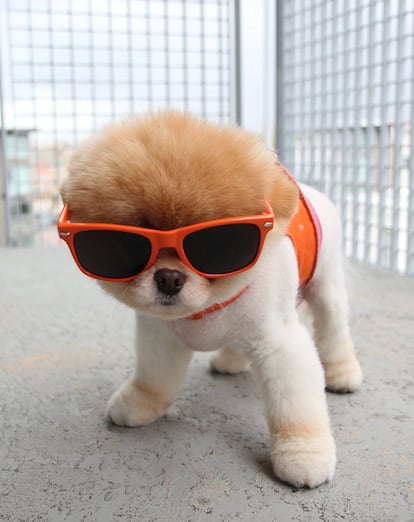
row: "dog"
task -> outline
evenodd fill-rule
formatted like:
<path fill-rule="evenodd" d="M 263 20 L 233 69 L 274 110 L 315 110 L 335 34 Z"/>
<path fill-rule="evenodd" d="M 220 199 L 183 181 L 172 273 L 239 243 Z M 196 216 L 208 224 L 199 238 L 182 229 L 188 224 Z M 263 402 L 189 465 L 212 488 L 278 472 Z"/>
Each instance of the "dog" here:
<path fill-rule="evenodd" d="M 186 113 L 163 111 L 110 124 L 76 148 L 61 189 L 64 208 L 58 220 L 59 234 L 67 243 L 80 270 L 97 279 L 106 292 L 136 310 L 136 367 L 132 378 L 122 385 L 107 403 L 107 417 L 117 425 L 135 427 L 149 424 L 161 417 L 180 392 L 193 351 L 215 351 L 210 363 L 214 372 L 235 373 L 251 368 L 260 392 L 270 433 L 271 459 L 275 476 L 296 487 L 315 487 L 332 479 L 336 464 L 336 450 L 328 415 L 325 388 L 335 392 L 355 392 L 363 378 L 355 353 L 348 323 L 347 300 L 342 263 L 340 220 L 332 203 L 318 191 L 297 183 L 274 155 L 257 137 L 237 127 L 213 124 Z M 298 318 L 298 301 L 308 304 L 313 320 L 313 337 Z"/>

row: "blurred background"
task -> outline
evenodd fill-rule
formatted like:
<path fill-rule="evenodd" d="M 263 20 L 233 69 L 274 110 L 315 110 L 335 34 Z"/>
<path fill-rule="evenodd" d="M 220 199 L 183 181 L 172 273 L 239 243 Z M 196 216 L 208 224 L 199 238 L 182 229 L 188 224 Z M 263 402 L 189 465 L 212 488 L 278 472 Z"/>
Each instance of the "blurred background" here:
<path fill-rule="evenodd" d="M 61 206 L 58 190 L 73 148 L 81 140 L 113 120 L 166 107 L 189 111 L 217 122 L 236 123 L 262 137 L 298 179 L 311 184 L 328 194 L 339 206 L 344 224 L 344 250 L 351 259 L 401 273 L 414 274 L 414 2 L 408 0 L 93 0 L 1 0 L 0 11 L 0 244 L 16 247 L 58 244 L 55 221 Z"/>

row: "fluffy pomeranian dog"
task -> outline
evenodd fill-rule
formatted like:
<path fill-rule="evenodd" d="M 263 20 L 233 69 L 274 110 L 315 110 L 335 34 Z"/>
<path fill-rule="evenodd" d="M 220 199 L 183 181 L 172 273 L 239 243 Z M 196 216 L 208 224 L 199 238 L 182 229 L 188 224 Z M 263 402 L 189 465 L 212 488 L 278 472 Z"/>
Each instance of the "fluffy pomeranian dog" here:
<path fill-rule="evenodd" d="M 136 310 L 136 367 L 133 375 L 108 401 L 107 416 L 115 425 L 144 426 L 158 419 L 175 399 L 183 384 L 193 351 L 217 351 L 210 361 L 213 371 L 236 374 L 250 366 L 261 393 L 270 434 L 272 464 L 277 478 L 298 487 L 314 487 L 333 478 L 336 461 L 336 452 L 329 421 L 325 391 L 350 392 L 357 389 L 363 380 L 348 328 L 347 301 L 341 259 L 341 226 L 333 205 L 319 192 L 296 183 L 272 152 L 256 137 L 236 127 L 215 125 L 186 114 L 167 111 L 110 125 L 78 147 L 61 190 L 65 206 L 58 220 L 59 234 L 67 243 L 78 266 L 86 274 L 97 279 L 107 292 Z M 306 301 L 313 315 L 313 337 L 298 317 L 298 301 Z"/>

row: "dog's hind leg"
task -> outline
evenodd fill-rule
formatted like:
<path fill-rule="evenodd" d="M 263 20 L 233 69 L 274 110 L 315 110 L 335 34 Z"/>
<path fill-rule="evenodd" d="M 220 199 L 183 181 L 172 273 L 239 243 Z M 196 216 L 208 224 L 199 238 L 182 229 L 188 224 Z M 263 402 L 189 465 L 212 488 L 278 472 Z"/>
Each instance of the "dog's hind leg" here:
<path fill-rule="evenodd" d="M 232 374 L 236 374 L 246 370 L 248 365 L 248 361 L 244 353 L 236 349 L 228 347 L 222 349 L 211 358 L 210 363 L 211 370 L 214 372 Z"/>
<path fill-rule="evenodd" d="M 321 248 L 317 267 L 313 278 L 305 292 L 305 299 L 309 305 L 313 316 L 314 340 L 325 372 L 326 388 L 336 392 L 351 392 L 356 390 L 362 382 L 362 374 L 360 366 L 356 358 L 348 324 L 348 306 L 343 267 L 342 240 L 342 228 L 340 218 L 333 204 L 322 194 L 308 187 L 305 192 L 310 197 L 320 219 L 323 231 Z"/>
<path fill-rule="evenodd" d="M 362 380 L 362 374 L 360 366 L 355 354 L 353 342 L 351 338 L 348 322 L 348 312 L 347 297 L 342 268 L 340 265 L 335 267 L 331 266 L 329 272 L 315 278 L 310 285 L 306 293 L 306 300 L 310 306 L 313 317 L 314 339 L 325 373 L 326 386 L 328 390 L 336 392 L 352 392 L 360 387 Z"/>

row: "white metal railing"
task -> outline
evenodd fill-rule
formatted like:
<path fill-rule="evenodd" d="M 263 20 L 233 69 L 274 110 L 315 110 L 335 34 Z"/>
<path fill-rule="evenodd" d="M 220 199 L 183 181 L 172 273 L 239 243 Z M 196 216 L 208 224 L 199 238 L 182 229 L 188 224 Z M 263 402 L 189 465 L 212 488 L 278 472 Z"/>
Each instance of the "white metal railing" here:
<path fill-rule="evenodd" d="M 0 4 L 0 69 L 1 149 L 0 178 L 7 181 L 7 200 L 0 198 L 0 242 L 16 245 L 56 242 L 54 222 L 59 206 L 58 186 L 65 172 L 65 165 L 73 147 L 78 141 L 111 120 L 164 107 L 183 109 L 220 121 L 236 120 L 237 94 L 233 56 L 236 48 L 234 41 L 237 31 L 237 2 L 226 0 L 106 0 L 88 0 L 73 2 L 55 2 L 39 0 L 2 0 Z"/>
<path fill-rule="evenodd" d="M 301 180 L 317 186 L 330 195 L 341 209 L 345 233 L 344 239 L 346 254 L 356 260 L 404 273 L 414 274 L 414 3 L 409 0 L 355 0 L 348 2 L 312 0 L 286 0 L 279 3 L 281 11 L 278 18 L 279 69 L 282 73 L 277 80 L 280 90 L 279 106 L 282 117 L 279 123 L 279 152 L 282 158 Z"/>
<path fill-rule="evenodd" d="M 59 206 L 58 187 L 73 146 L 106 122 L 133 113 L 169 106 L 192 111 L 218 121 L 240 121 L 240 62 L 244 65 L 240 39 L 239 0 L 120 0 L 72 2 L 54 2 L 39 0 L 6 0 L 0 3 L 0 192 L 7 192 L 7 199 L 0 198 L 0 243 L 19 244 L 57 241 L 53 223 Z M 276 7 L 276 136 L 279 155 L 297 177 L 326 191 L 342 210 L 345 251 L 351 258 L 404 273 L 414 274 L 414 3 L 409 0 L 354 0 L 347 2 L 316 0 L 261 0 L 272 14 Z M 248 100 L 244 92 L 243 110 L 261 105 L 259 98 Z M 270 71 L 264 66 L 266 79 L 272 91 Z M 244 30 L 255 31 L 245 19 Z M 267 128 L 273 121 L 273 115 L 267 114 Z"/>

